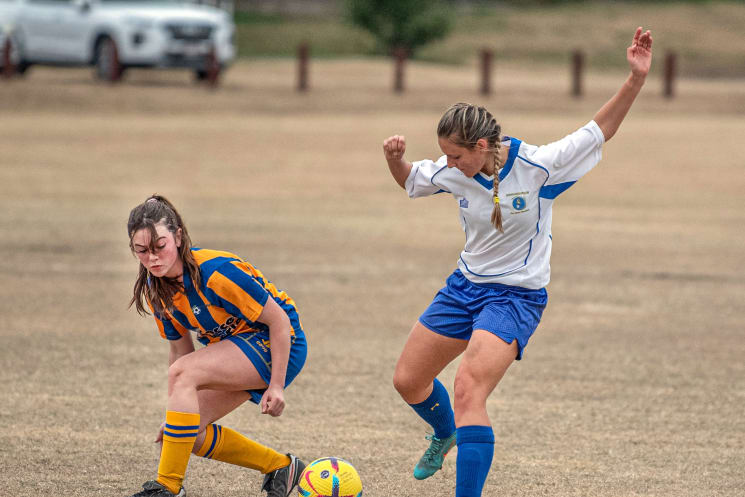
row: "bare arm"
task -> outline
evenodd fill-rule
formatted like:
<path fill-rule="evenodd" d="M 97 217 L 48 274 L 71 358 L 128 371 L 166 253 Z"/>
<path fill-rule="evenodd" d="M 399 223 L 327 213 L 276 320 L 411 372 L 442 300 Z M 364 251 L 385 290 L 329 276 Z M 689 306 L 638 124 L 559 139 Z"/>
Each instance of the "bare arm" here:
<path fill-rule="evenodd" d="M 170 349 L 169 354 L 169 366 L 173 364 L 179 358 L 194 351 L 195 349 L 191 335 L 183 335 L 179 340 L 169 340 Z"/>
<path fill-rule="evenodd" d="M 607 102 L 601 108 L 594 117 L 594 121 L 598 124 L 607 142 L 614 136 L 643 86 L 651 65 L 652 53 L 652 38 L 649 30 L 643 33 L 640 26 L 636 31 L 631 45 L 627 50 L 627 58 L 631 71 L 627 79 L 619 91 Z"/>
<path fill-rule="evenodd" d="M 285 404 L 283 395 L 291 344 L 291 339 L 290 335 L 291 325 L 289 318 L 286 313 L 270 296 L 266 302 L 258 321 L 269 326 L 271 362 L 271 377 L 268 387 L 261 400 L 262 413 L 267 413 L 273 416 L 279 416 L 283 411 Z"/>
<path fill-rule="evenodd" d="M 405 189 L 405 183 L 411 171 L 412 165 L 411 163 L 403 159 L 406 146 L 405 141 L 405 137 L 400 135 L 395 135 L 384 140 L 383 145 L 384 156 L 388 164 L 389 170 L 396 181 L 401 187 Z"/>

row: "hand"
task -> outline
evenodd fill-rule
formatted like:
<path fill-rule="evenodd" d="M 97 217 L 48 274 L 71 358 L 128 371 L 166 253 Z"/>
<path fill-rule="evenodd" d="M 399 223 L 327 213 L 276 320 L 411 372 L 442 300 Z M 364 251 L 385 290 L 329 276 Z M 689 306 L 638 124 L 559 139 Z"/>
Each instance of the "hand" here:
<path fill-rule="evenodd" d="M 650 31 L 642 32 L 642 27 L 638 27 L 636 31 L 631 45 L 627 50 L 627 58 L 632 74 L 637 77 L 645 78 L 650 69 L 652 56 L 652 39 Z"/>
<path fill-rule="evenodd" d="M 163 422 L 160 426 L 158 435 L 157 435 L 155 441 L 154 439 L 154 443 L 160 443 L 162 444 L 163 437 L 165 425 L 165 422 Z"/>
<path fill-rule="evenodd" d="M 384 140 L 383 145 L 384 155 L 386 160 L 402 160 L 406 148 L 405 137 L 401 135 L 395 135 Z"/>
<path fill-rule="evenodd" d="M 262 396 L 260 403 L 262 414 L 269 414 L 274 417 L 280 416 L 285 408 L 284 393 L 284 389 L 280 387 L 269 385 L 269 386 Z"/>

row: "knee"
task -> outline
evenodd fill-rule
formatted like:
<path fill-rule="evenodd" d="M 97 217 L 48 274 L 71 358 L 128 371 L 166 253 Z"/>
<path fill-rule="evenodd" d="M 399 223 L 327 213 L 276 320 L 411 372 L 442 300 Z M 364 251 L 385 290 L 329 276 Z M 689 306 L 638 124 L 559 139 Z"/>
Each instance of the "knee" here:
<path fill-rule="evenodd" d="M 457 412 L 465 412 L 478 407 L 486 401 L 478 393 L 479 391 L 477 381 L 467 368 L 461 368 L 456 376 L 454 383 L 454 407 Z"/>
<path fill-rule="evenodd" d="M 394 387 L 405 401 L 412 404 L 412 401 L 422 389 L 422 386 L 415 375 L 409 373 L 403 368 L 397 368 L 394 373 L 393 382 Z"/>
<path fill-rule="evenodd" d="M 185 362 L 179 359 L 172 363 L 168 370 L 168 382 L 171 387 L 176 387 L 188 385 L 192 383 L 192 380 L 188 372 Z"/>
<path fill-rule="evenodd" d="M 408 377 L 404 372 L 397 368 L 394 373 L 393 378 L 393 386 L 402 396 L 410 390 L 410 381 Z"/>

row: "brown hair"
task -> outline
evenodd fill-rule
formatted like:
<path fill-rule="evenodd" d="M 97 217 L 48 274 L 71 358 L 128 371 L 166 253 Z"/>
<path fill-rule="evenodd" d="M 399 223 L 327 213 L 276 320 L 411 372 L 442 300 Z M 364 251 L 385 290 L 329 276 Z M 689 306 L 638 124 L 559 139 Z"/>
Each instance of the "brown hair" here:
<path fill-rule="evenodd" d="M 161 222 L 174 235 L 181 229 L 181 244 L 179 248 L 179 254 L 184 266 L 184 272 L 188 272 L 195 286 L 199 285 L 200 277 L 199 268 L 191 251 L 191 240 L 180 216 L 173 205 L 163 196 L 153 194 L 144 202 L 130 211 L 127 230 L 130 241 L 130 248 L 134 254 L 134 248 L 132 239 L 135 233 L 141 229 L 147 229 L 150 233 L 149 251 L 156 251 L 155 242 L 157 238 L 156 225 Z M 134 304 L 139 314 L 147 314 L 145 300 L 149 301 L 156 313 L 160 314 L 165 309 L 173 309 L 173 296 L 184 288 L 176 278 L 156 277 L 149 273 L 144 265 L 140 264 L 137 278 L 134 285 L 133 296 L 129 303 L 129 308 Z"/>
<path fill-rule="evenodd" d="M 492 152 L 494 159 L 494 176 L 493 191 L 494 205 L 491 220 L 497 230 L 503 233 L 502 218 L 498 195 L 499 179 L 498 172 L 500 168 L 499 155 L 501 144 L 501 128 L 494 117 L 485 108 L 466 103 L 456 103 L 446 110 L 440 121 L 437 128 L 438 137 L 447 139 L 456 145 L 469 149 L 474 149 L 479 139 L 486 139 L 488 146 L 487 151 Z"/>

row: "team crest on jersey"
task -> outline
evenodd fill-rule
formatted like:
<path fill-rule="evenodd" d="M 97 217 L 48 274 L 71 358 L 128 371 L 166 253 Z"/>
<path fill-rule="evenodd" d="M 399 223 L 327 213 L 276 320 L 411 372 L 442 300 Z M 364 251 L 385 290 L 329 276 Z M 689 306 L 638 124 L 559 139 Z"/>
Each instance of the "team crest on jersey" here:
<path fill-rule="evenodd" d="M 468 208 L 469 204 L 468 200 L 466 198 L 462 198 L 461 200 L 460 198 L 459 204 L 460 208 Z"/>
<path fill-rule="evenodd" d="M 510 206 L 512 207 L 511 214 L 521 214 L 530 211 L 527 200 L 530 191 L 522 191 L 520 192 L 509 193 L 505 195 L 508 201 Z"/>
<path fill-rule="evenodd" d="M 194 315 L 196 315 L 200 314 L 201 310 L 198 305 L 194 305 L 192 308 L 192 311 Z"/>

